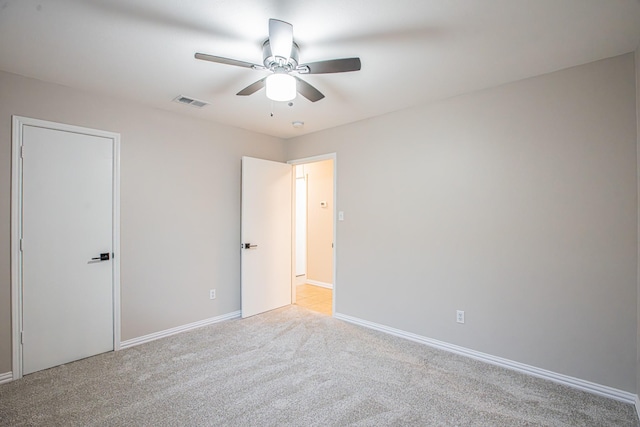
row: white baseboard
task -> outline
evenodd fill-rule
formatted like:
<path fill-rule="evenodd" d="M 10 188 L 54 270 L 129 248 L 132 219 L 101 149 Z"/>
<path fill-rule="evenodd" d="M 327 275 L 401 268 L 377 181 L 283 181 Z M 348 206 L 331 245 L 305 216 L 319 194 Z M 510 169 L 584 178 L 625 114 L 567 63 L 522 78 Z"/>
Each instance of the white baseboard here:
<path fill-rule="evenodd" d="M 330 289 L 333 289 L 333 285 L 331 283 L 327 283 L 309 279 L 307 279 L 306 282 L 308 284 L 317 286 Z"/>
<path fill-rule="evenodd" d="M 306 274 L 304 275 L 296 276 L 294 280 L 294 282 L 296 286 L 305 284 L 306 282 Z"/>
<path fill-rule="evenodd" d="M 6 383 L 12 381 L 13 379 L 13 374 L 12 372 L 8 372 L 6 373 L 0 374 L 0 384 Z"/>
<path fill-rule="evenodd" d="M 636 413 L 638 417 L 638 418 L 640 422 L 640 394 L 639 394 L 635 396 L 635 405 Z"/>
<path fill-rule="evenodd" d="M 181 326 L 150 334 L 136 338 L 131 339 L 121 342 L 120 349 L 124 349 L 149 342 L 159 339 L 205 326 L 215 323 L 241 317 L 241 311 L 236 311 L 227 314 L 195 322 Z"/>
<path fill-rule="evenodd" d="M 640 408 L 640 403 L 637 395 L 628 392 L 550 371 L 477 351 L 404 331 L 335 312 L 334 317 L 341 320 L 379 331 L 454 353 L 523 373 L 548 380 L 626 403 L 635 404 L 636 408 Z"/>

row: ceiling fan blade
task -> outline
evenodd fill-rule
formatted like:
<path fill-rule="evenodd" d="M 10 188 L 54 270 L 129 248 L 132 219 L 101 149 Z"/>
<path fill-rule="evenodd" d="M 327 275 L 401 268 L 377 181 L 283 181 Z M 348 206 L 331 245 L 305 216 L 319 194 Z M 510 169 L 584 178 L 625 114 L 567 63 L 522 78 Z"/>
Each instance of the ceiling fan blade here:
<path fill-rule="evenodd" d="M 262 79 L 255 82 L 243 89 L 239 92 L 236 94 L 239 96 L 247 96 L 252 94 L 265 87 L 265 83 L 266 77 Z"/>
<path fill-rule="evenodd" d="M 237 60 L 200 53 L 196 53 L 194 58 L 198 59 L 218 63 L 237 66 L 241 67 L 257 69 L 265 68 L 259 65 Z"/>
<path fill-rule="evenodd" d="M 361 63 L 360 58 L 354 57 L 356 58 L 349 58 L 321 61 L 300 65 L 298 68 L 299 72 L 305 74 L 319 74 L 336 73 L 358 71 L 361 69 Z"/>
<path fill-rule="evenodd" d="M 271 52 L 274 56 L 289 59 L 291 54 L 293 43 L 293 32 L 292 25 L 286 22 L 274 19 L 269 19 L 269 43 Z"/>
<path fill-rule="evenodd" d="M 315 102 L 320 100 L 324 98 L 324 95 L 313 86 L 297 77 L 295 77 L 297 82 L 297 91 L 311 102 Z"/>

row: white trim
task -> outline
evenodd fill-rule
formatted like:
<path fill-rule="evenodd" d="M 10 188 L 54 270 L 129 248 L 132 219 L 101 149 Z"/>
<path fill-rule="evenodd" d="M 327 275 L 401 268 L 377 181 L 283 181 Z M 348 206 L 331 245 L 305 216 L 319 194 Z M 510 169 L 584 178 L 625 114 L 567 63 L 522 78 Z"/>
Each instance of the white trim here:
<path fill-rule="evenodd" d="M 230 313 L 180 326 L 139 337 L 127 340 L 120 343 L 120 349 L 124 349 L 146 343 L 173 335 L 216 323 L 241 317 L 241 311 L 235 311 Z"/>
<path fill-rule="evenodd" d="M 22 377 L 23 370 L 22 361 L 22 346 L 20 337 L 22 329 L 22 266 L 20 250 L 20 241 L 22 226 L 22 173 L 21 150 L 23 131 L 25 125 L 107 138 L 113 140 L 113 231 L 112 250 L 115 255 L 112 262 L 113 286 L 113 323 L 114 351 L 119 349 L 121 329 L 120 306 L 120 162 L 120 135 L 117 133 L 36 119 L 13 115 L 12 120 L 12 146 L 11 179 L 11 287 L 12 297 L 11 301 L 12 321 L 12 376 L 14 380 Z"/>
<path fill-rule="evenodd" d="M 20 257 L 20 231 L 22 227 L 21 202 L 21 190 L 22 186 L 20 142 L 22 141 L 22 128 L 19 117 L 14 116 L 12 119 L 12 148 L 11 171 L 11 234 L 10 252 L 11 264 L 11 297 L 12 329 L 12 376 L 14 380 L 21 378 L 22 374 L 22 347 L 20 344 L 20 333 L 22 329 L 22 318 L 21 314 L 22 300 L 21 287 L 22 275 Z"/>
<path fill-rule="evenodd" d="M 588 392 L 623 402 L 637 405 L 637 395 L 628 392 L 550 371 L 477 351 L 404 331 L 335 312 L 334 317 L 347 322 L 393 335 L 436 348 L 468 357 L 505 368 L 548 380 Z"/>
<path fill-rule="evenodd" d="M 7 373 L 0 374 L 0 384 L 3 384 L 14 380 L 12 372 L 5 372 Z"/>
<path fill-rule="evenodd" d="M 330 153 L 314 156 L 292 160 L 287 161 L 287 164 L 295 165 L 311 163 L 318 162 L 330 159 L 334 159 L 335 161 L 336 155 L 335 151 L 334 153 Z"/>
<path fill-rule="evenodd" d="M 306 282 L 308 284 L 320 287 L 331 289 L 333 289 L 333 284 L 319 281 L 307 279 Z"/>
<path fill-rule="evenodd" d="M 113 141 L 114 141 L 113 154 L 114 161 L 113 168 L 113 215 L 112 222 L 113 226 L 112 257 L 113 262 L 112 266 L 113 280 L 113 299 L 114 303 L 113 312 L 113 327 L 114 351 L 120 350 L 121 334 L 121 308 L 120 304 L 121 298 L 120 289 L 120 261 L 121 257 L 120 244 L 120 134 L 114 134 Z"/>
<path fill-rule="evenodd" d="M 635 398 L 635 405 L 636 413 L 638 417 L 639 421 L 640 419 L 640 395 L 636 395 Z"/>
<path fill-rule="evenodd" d="M 339 249 L 337 235 L 338 222 L 337 220 L 338 180 L 338 175 L 337 152 L 325 154 L 287 161 L 288 164 L 294 165 L 310 163 L 332 159 L 333 161 L 333 225 L 333 241 L 334 245 L 333 256 L 332 288 L 335 292 L 332 292 L 332 316 L 336 316 L 336 309 L 337 291 L 336 293 L 338 267 L 337 258 L 337 252 Z M 294 290 L 296 289 L 292 286 Z"/>

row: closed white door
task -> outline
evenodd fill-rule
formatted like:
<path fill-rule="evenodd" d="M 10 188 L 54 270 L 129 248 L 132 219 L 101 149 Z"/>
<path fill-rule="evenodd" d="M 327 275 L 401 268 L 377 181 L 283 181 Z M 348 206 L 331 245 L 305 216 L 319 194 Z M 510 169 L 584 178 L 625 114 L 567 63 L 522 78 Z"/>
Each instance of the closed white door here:
<path fill-rule="evenodd" d="M 113 218 L 113 139 L 33 126 L 23 126 L 22 207 L 22 259 L 23 373 L 26 374 L 114 349 L 114 287 L 112 266 Z"/>
<path fill-rule="evenodd" d="M 292 214 L 291 194 L 292 190 L 292 165 L 247 157 L 242 157 L 241 234 L 241 306 L 243 318 L 291 304 Z"/>

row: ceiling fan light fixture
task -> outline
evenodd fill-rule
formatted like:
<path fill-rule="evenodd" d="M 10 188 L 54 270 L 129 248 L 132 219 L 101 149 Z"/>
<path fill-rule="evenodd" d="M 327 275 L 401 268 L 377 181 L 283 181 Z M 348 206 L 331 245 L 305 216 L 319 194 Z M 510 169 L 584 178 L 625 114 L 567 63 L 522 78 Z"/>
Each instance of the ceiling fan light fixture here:
<path fill-rule="evenodd" d="M 297 93 L 296 80 L 293 76 L 285 73 L 275 73 L 270 75 L 266 79 L 266 94 L 268 98 L 274 101 L 289 101 L 294 99 Z"/>

